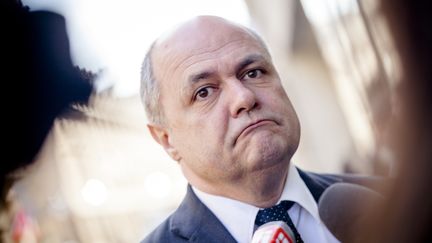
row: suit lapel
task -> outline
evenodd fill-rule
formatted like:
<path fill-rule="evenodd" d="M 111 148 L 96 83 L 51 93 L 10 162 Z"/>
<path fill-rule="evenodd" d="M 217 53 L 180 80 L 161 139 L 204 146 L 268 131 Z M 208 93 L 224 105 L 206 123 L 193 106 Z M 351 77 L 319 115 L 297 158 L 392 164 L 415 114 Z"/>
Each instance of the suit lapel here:
<path fill-rule="evenodd" d="M 326 188 L 330 186 L 331 184 L 342 181 L 343 180 L 335 176 L 325 175 L 321 175 L 314 173 L 302 171 L 302 170 L 297 168 L 301 178 L 302 178 L 312 195 L 317 203 L 319 202 L 319 199 Z"/>
<path fill-rule="evenodd" d="M 175 234 L 192 242 L 213 242 L 236 243 L 234 239 L 222 224 L 210 210 L 197 198 L 190 185 L 189 184 L 185 198 L 175 213 L 174 213 L 170 223 L 170 230 Z"/>
<path fill-rule="evenodd" d="M 190 185 L 188 185 L 187 193 L 183 201 L 170 220 L 170 231 L 174 234 L 190 242 L 214 242 L 235 243 L 236 241 L 212 212 L 197 198 Z M 325 189 L 333 183 L 341 181 L 339 178 L 331 176 L 324 176 L 313 173 L 303 171 L 297 168 L 300 175 L 316 201 L 317 202 Z"/>

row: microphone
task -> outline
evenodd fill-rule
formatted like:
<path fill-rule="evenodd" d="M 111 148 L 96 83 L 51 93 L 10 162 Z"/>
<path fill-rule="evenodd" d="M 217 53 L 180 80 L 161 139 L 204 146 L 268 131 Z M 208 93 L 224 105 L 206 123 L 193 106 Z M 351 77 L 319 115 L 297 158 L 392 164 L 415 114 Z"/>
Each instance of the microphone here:
<path fill-rule="evenodd" d="M 364 227 L 368 216 L 369 216 L 367 210 L 371 209 L 371 205 L 376 205 L 383 202 L 383 197 L 375 191 L 362 186 L 346 183 L 336 183 L 325 190 L 320 199 L 318 205 L 320 218 L 337 239 L 342 242 L 352 242 L 359 227 Z"/>
<path fill-rule="evenodd" d="M 252 238 L 251 243 L 295 243 L 295 237 L 293 232 L 285 222 L 281 221 L 273 221 L 262 225 L 256 230 Z"/>

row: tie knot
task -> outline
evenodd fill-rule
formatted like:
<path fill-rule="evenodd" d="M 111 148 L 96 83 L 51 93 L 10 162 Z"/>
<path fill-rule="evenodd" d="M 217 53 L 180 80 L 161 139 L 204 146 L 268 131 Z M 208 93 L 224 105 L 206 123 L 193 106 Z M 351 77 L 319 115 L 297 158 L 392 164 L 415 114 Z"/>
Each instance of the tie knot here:
<path fill-rule="evenodd" d="M 288 213 L 288 210 L 293 206 L 294 202 L 290 201 L 282 201 L 282 202 L 272 207 L 263 209 L 258 212 L 255 222 L 255 225 L 258 227 L 266 223 L 274 221 L 282 221 L 286 223 L 291 229 L 293 232 L 295 240 L 296 243 L 303 243 L 303 241 L 301 237 L 293 223 Z"/>
<path fill-rule="evenodd" d="M 258 227 L 259 226 L 268 222 L 275 221 L 282 221 L 287 222 L 288 218 L 289 218 L 288 211 L 294 203 L 295 202 L 289 201 L 282 201 L 282 202 L 274 206 L 260 210 L 259 211 L 256 218 L 255 223 Z"/>

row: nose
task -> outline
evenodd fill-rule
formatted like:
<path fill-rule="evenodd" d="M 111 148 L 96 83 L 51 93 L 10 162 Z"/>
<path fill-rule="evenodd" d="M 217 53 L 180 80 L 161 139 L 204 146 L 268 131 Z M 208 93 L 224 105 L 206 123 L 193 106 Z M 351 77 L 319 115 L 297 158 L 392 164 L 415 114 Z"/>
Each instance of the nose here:
<path fill-rule="evenodd" d="M 231 82 L 230 81 L 229 90 L 229 94 L 228 94 L 230 102 L 229 106 L 230 112 L 232 117 L 236 118 L 242 114 L 251 110 L 258 107 L 257 97 L 253 90 L 246 86 L 241 82 L 236 80 Z"/>

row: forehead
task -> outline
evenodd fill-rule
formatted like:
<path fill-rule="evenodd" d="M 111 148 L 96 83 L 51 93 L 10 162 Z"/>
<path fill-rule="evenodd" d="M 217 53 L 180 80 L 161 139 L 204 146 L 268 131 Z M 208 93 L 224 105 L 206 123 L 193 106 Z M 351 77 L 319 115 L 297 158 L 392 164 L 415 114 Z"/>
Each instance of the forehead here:
<path fill-rule="evenodd" d="M 268 54 L 266 49 L 260 41 L 246 29 L 223 20 L 215 19 L 208 20 L 204 20 L 192 21 L 180 27 L 174 31 L 160 38 L 156 44 L 152 55 L 154 72 L 157 79 L 165 82 L 166 74 L 185 70 L 187 67 L 205 60 L 210 56 L 218 58 L 235 51 L 238 54 L 243 51 L 246 56 L 248 51 L 261 52 L 264 56 Z"/>

